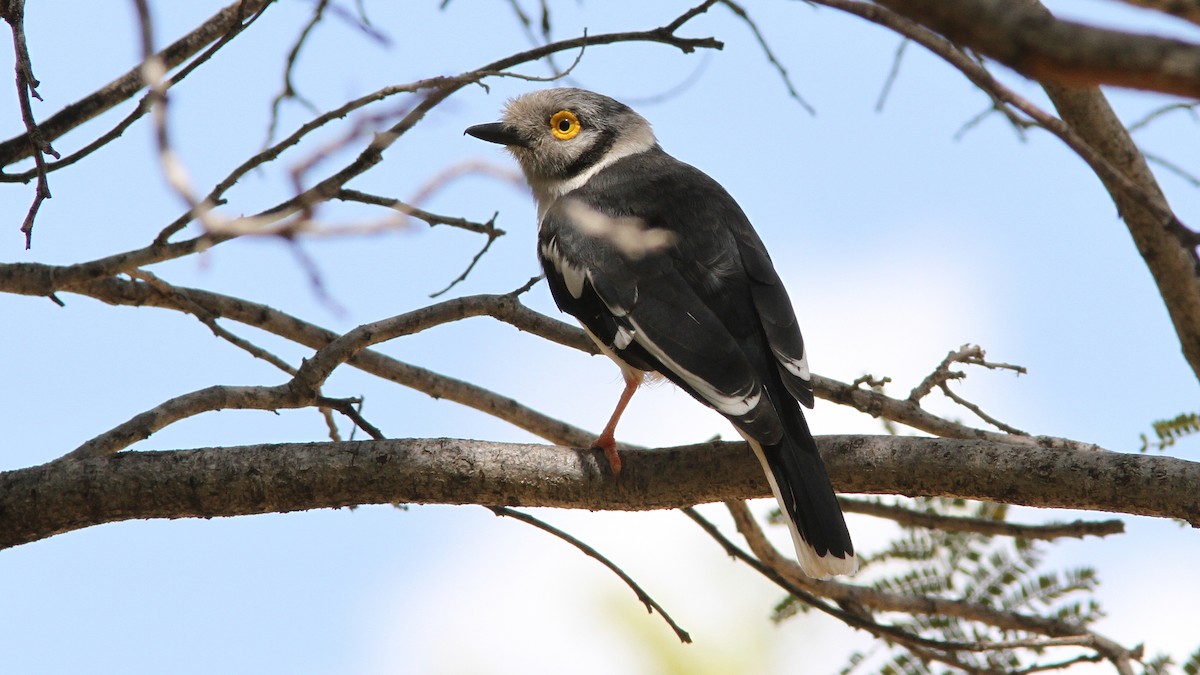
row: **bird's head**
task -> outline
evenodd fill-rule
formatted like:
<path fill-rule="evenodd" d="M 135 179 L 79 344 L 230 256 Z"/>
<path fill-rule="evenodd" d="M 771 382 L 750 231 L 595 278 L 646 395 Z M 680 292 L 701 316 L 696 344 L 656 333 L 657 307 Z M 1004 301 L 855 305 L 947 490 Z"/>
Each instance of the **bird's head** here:
<path fill-rule="evenodd" d="M 580 185 L 599 169 L 622 157 L 651 149 L 657 144 L 648 122 L 627 106 L 609 97 L 576 88 L 555 88 L 532 92 L 508 101 L 500 122 L 476 125 L 465 130 L 467 134 L 483 140 L 505 145 L 518 161 L 539 202 L 562 195 Z"/>

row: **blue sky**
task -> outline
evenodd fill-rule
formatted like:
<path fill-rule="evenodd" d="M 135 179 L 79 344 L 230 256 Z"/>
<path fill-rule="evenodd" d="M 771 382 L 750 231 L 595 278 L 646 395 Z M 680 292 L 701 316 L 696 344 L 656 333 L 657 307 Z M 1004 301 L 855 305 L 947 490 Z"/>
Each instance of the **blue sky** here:
<path fill-rule="evenodd" d="M 1134 451 L 1153 420 L 1195 409 L 1196 388 L 1151 279 L 1096 177 L 1058 141 L 1034 129 L 1024 142 L 996 115 L 956 140 L 955 132 L 990 103 L 937 58 L 910 46 L 883 112 L 874 109 L 900 39 L 854 18 L 800 3 L 763 3 L 754 16 L 816 115 L 792 102 L 747 29 L 716 9 L 681 32 L 725 40 L 721 53 L 685 55 L 659 44 L 593 48 L 572 75 L 575 83 L 630 102 L 650 120 L 664 148 L 722 181 L 756 223 L 797 305 L 816 372 L 846 381 L 865 373 L 894 378 L 893 393 L 906 392 L 952 348 L 978 342 L 994 359 L 1028 366 L 1029 376 L 973 371 L 958 391 L 1018 428 Z M 179 673 L 496 673 L 651 672 L 663 653 L 716 669 L 727 662 L 755 672 L 831 672 L 861 639 L 829 620 L 809 617 L 774 629 L 765 618 L 779 592 L 734 564 L 680 514 L 539 513 L 615 558 L 698 639 L 681 648 L 614 577 L 559 541 L 478 508 L 419 506 L 405 511 L 384 507 L 207 521 L 133 522 L 99 526 L 0 553 L 0 649 L 10 673 Z M 45 462 L 164 399 L 213 384 L 277 384 L 283 375 L 221 342 L 193 318 L 153 309 L 115 308 L 66 294 L 66 309 L 38 298 L 0 297 L 4 326 L 0 418 L 9 438 L 0 468 Z M 482 242 L 468 233 L 418 225 L 407 231 L 304 241 L 340 311 L 321 301 L 289 248 L 270 239 L 228 242 L 201 256 L 152 268 L 167 281 L 248 297 L 340 331 L 420 306 L 461 271 Z M 321 111 L 384 85 L 474 68 L 526 46 L 506 3 L 458 1 L 439 12 L 435 3 L 366 3 L 372 20 L 392 42 L 376 45 L 337 19 L 321 25 L 300 62 L 295 84 Z M 142 246 L 183 210 L 158 173 L 150 127 L 141 122 L 110 149 L 55 175 L 29 253 L 16 231 L 33 187 L 6 184 L 0 206 L 10 233 L 0 240 L 0 261 L 74 262 Z M 311 3 L 282 3 L 171 94 L 173 140 L 196 188 L 204 192 L 262 144 L 269 101 L 279 88 L 284 56 Z M 382 350 L 404 360 L 482 384 L 586 428 L 601 427 L 621 386 L 616 368 L 482 318 L 388 343 Z M 1097 628 L 1112 638 L 1182 655 L 1197 646 L 1184 621 L 1163 606 L 1190 608 L 1200 601 L 1200 584 L 1191 570 L 1200 538 L 1174 523 L 1127 517 L 1129 535 L 1056 545 L 1051 564 L 1097 566 L 1109 615 Z M 46 3 L 26 7 L 42 119 L 137 63 L 133 12 L 127 3 Z M 466 125 L 495 120 L 506 98 L 542 85 L 507 78 L 459 93 L 386 152 L 384 162 L 349 187 L 405 198 L 437 173 L 468 160 L 514 168 L 498 148 L 461 135 Z M 533 205 L 526 194 L 486 177 L 467 177 L 438 192 L 426 209 L 496 223 L 508 231 L 455 294 L 507 292 L 534 275 Z M 531 435 L 475 412 L 346 370 L 331 378 L 327 394 L 366 396 L 366 415 L 390 437 L 442 436 L 527 441 Z M 325 423 L 314 411 L 211 413 L 174 425 L 135 448 L 160 449 L 323 439 Z M 628 443 L 674 445 L 732 433 L 726 422 L 665 385 L 638 394 L 620 430 Z M 661 26 L 686 6 L 621 2 L 556 7 L 556 37 Z M 1137 135 L 1145 149 L 1186 165 L 1200 152 L 1195 121 L 1175 113 Z M 286 172 L 248 175 L 230 194 L 230 215 L 256 212 L 287 195 Z M 155 8 L 160 46 L 221 6 L 197 2 Z M 818 433 L 879 433 L 879 422 L 825 403 L 810 418 Z M 1196 188 L 1167 172 L 1157 171 L 1174 208 L 1191 225 L 1200 218 Z M 124 105 L 54 144 L 61 153 L 76 149 L 126 114 Z M 1127 122 L 1167 102 L 1160 97 L 1116 91 L 1110 97 Z M 891 529 L 870 519 L 851 518 L 857 543 L 866 550 L 882 545 Z M 10 86 L 0 92 L 0 134 L 7 139 L 21 130 Z M 296 363 L 307 352 L 249 329 L 230 327 Z M 1083 15 L 1124 22 L 1111 3 L 1055 3 Z M 337 132 L 283 157 L 286 168 L 301 163 Z M 321 212 L 333 222 L 376 215 L 347 206 Z M 556 314 L 541 285 L 525 296 L 531 307 Z M 279 128 L 290 132 L 308 113 L 290 104 Z M 997 67 L 1006 80 L 1048 108 L 1036 89 Z M 665 101 L 652 98 L 695 75 L 695 83 Z M 1022 520 L 1074 517 L 1018 508 Z M 969 415 L 935 399 L 934 410 L 969 419 Z M 1198 445 L 1190 440 L 1172 452 L 1195 459 Z"/>

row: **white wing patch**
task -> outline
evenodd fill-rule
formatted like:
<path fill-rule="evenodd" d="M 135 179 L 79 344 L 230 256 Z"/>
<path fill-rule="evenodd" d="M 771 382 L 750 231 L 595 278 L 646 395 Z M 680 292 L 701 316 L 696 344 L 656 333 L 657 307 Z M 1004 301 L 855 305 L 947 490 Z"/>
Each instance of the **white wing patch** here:
<path fill-rule="evenodd" d="M 807 362 L 807 355 L 803 354 L 799 359 L 793 359 L 773 349 L 776 357 L 779 362 L 788 372 L 806 382 L 811 381 L 811 372 Z"/>
<path fill-rule="evenodd" d="M 756 408 L 761 398 L 761 389 L 753 385 L 742 391 L 731 394 L 726 394 L 718 390 L 705 380 L 683 368 L 648 338 L 637 322 L 630 319 L 634 329 L 634 339 L 661 362 L 667 369 L 678 375 L 712 406 L 725 414 L 737 417 L 744 416 Z"/>
<path fill-rule="evenodd" d="M 625 350 L 634 339 L 634 334 L 623 326 L 619 326 L 614 339 L 614 346 L 618 349 Z"/>
<path fill-rule="evenodd" d="M 542 255 L 551 262 L 557 272 L 561 275 L 570 294 L 577 299 L 582 297 L 584 283 L 589 274 L 585 268 L 573 264 L 565 259 L 558 250 L 556 241 L 552 239 L 548 244 L 542 247 Z"/>

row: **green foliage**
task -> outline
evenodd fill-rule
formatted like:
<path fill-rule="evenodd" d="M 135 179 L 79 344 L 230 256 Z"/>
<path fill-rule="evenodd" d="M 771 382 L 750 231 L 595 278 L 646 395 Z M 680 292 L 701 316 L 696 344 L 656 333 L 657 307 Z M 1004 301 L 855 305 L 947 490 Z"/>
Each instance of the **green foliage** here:
<path fill-rule="evenodd" d="M 881 592 L 965 602 L 1004 612 L 1055 617 L 1084 627 L 1101 615 L 1092 594 L 1098 584 L 1095 570 L 1087 567 L 1060 571 L 1042 569 L 1043 547 L 1037 542 L 965 531 L 954 532 L 920 527 L 904 527 L 899 536 L 877 553 L 863 557 L 859 581 Z M 898 615 L 890 618 L 893 625 L 928 639 L 956 643 L 1007 642 L 1037 638 L 1041 636 L 1014 630 L 1004 630 L 976 621 L 953 616 L 931 615 Z M 901 645 L 893 644 L 874 656 L 854 653 L 842 672 L 873 672 L 882 675 L 924 675 L 935 672 L 954 672 Z M 987 651 L 958 651 L 955 656 L 964 668 L 995 672 L 1016 672 L 1047 660 L 1029 649 L 1012 648 Z M 932 514 L 1004 521 L 1008 512 L 1006 505 L 947 498 L 921 498 L 904 501 L 904 507 Z M 775 612 L 775 620 L 784 620 L 804 610 L 803 604 L 790 599 L 780 603 Z M 890 617 L 874 617 L 882 623 Z"/>
<path fill-rule="evenodd" d="M 1200 648 L 1196 649 L 1182 666 L 1182 670 L 1185 675 L 1200 675 Z"/>
<path fill-rule="evenodd" d="M 1152 421 L 1152 427 L 1157 438 L 1157 441 L 1150 441 L 1144 433 L 1140 435 L 1142 443 L 1141 452 L 1145 452 L 1152 448 L 1160 451 L 1172 446 L 1183 437 L 1200 433 L 1200 413 L 1183 413 L 1171 419 Z"/>

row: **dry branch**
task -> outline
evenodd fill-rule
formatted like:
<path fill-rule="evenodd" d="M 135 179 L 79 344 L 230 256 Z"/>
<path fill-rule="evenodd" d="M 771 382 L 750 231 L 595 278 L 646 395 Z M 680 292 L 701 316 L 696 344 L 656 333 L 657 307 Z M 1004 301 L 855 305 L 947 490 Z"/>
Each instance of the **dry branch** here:
<path fill-rule="evenodd" d="M 39 125 L 40 131 L 46 141 L 50 142 L 135 95 L 145 87 L 141 63 L 98 90 L 52 115 Z M 174 68 L 229 32 L 238 30 L 241 23 L 270 4 L 272 0 L 239 0 L 219 11 L 195 29 L 156 54 L 167 69 Z M 0 168 L 32 156 L 27 133 L 0 142 Z"/>
<path fill-rule="evenodd" d="M 1067 537 L 1080 538 L 1091 535 L 1101 537 L 1125 532 L 1124 523 L 1120 520 L 1089 521 L 1077 520 L 1067 523 L 1056 522 L 1038 525 L 1015 523 L 1000 520 L 948 515 L 926 511 L 921 511 L 894 504 L 888 504 L 877 501 L 841 497 L 839 501 L 844 512 L 858 513 L 892 520 L 904 526 L 936 529 L 944 531 L 973 532 L 990 536 L 998 535 L 1030 539 L 1050 540 Z"/>
<path fill-rule="evenodd" d="M 114 305 L 155 306 L 196 314 L 198 307 L 211 317 L 225 318 L 261 329 L 318 350 L 339 336 L 334 332 L 261 304 L 199 289 L 172 286 L 166 290 L 158 285 L 108 278 L 81 284 L 74 281 L 91 263 L 66 267 L 27 263 L 0 264 L 0 291 L 52 297 L 61 290 L 80 293 Z M 511 399 L 463 382 L 402 362 L 367 349 L 349 362 L 352 366 L 401 385 L 480 410 L 511 423 L 549 441 L 560 444 L 584 445 L 595 439 L 592 434 L 532 410 Z M 1098 450 L 1099 446 L 1061 438 L 1046 436 L 1016 436 L 974 428 L 936 416 L 909 399 L 899 399 L 816 374 L 812 375 L 817 396 L 879 418 L 890 420 L 937 436 L 979 440 L 1035 447 Z M 525 308 L 513 294 L 471 296 L 443 302 L 410 314 L 423 317 L 414 331 L 473 316 L 489 316 L 556 343 L 596 355 L 595 344 L 578 328 Z"/>
<path fill-rule="evenodd" d="M 655 450 L 625 450 L 621 481 L 614 481 L 600 452 L 559 447 L 441 439 L 409 439 L 336 443 L 284 444 L 155 452 L 130 452 L 82 460 L 63 460 L 0 474 L 0 546 L 12 546 L 100 523 L 132 519 L 228 516 L 369 504 L 404 503 L 483 504 L 617 510 L 665 509 L 718 501 L 766 496 L 769 492 L 761 470 L 744 443 L 710 443 Z M 817 439 L 835 487 L 846 492 L 952 496 L 1034 506 L 1108 511 L 1181 519 L 1200 526 L 1200 464 L 1169 457 L 1010 446 L 980 441 L 884 436 L 827 436 Z"/>
<path fill-rule="evenodd" d="M 1078 86 L 1113 85 L 1200 98 L 1200 46 L 1180 40 L 1099 28 L 1054 18 L 1041 8 L 1009 0 L 878 0 L 880 4 L 938 32 L 958 44 L 990 57 L 1033 79 Z"/>
<path fill-rule="evenodd" d="M 795 562 L 785 557 L 770 543 L 744 503 L 727 501 L 726 505 L 739 532 L 743 535 L 760 564 L 809 594 L 833 600 L 843 607 L 855 607 L 868 616 L 878 612 L 896 612 L 912 615 L 954 617 L 989 625 L 1009 631 L 1022 631 L 1057 638 L 1085 639 L 1086 643 L 1115 664 L 1120 673 L 1131 673 L 1129 662 L 1139 647 L 1132 651 L 1075 623 L 1058 619 L 1005 610 L 975 602 L 935 597 L 902 594 L 844 582 L 815 580 L 806 576 Z M 913 644 L 905 644 L 912 650 Z"/>
<path fill-rule="evenodd" d="M 1158 285 L 1179 336 L 1181 347 L 1195 375 L 1200 379 L 1200 256 L 1197 252 L 1200 235 L 1183 225 L 1172 211 L 1140 153 L 1098 89 L 1043 83 L 1064 119 L 1056 119 L 996 80 L 982 65 L 944 37 L 887 8 L 855 0 L 813 0 L 877 23 L 923 45 L 961 72 L 1006 112 L 1010 107 L 1029 118 L 1030 122 L 1052 133 L 1087 162 L 1112 195 Z M 1041 22 L 1056 20 L 1035 0 L 1024 0 L 1018 3 L 1004 3 L 998 12 L 1010 7 Z M 1200 69 L 1193 73 L 1200 79 Z M 946 8 L 956 4 L 947 1 Z M 913 2 L 924 7 L 927 3 Z"/>

